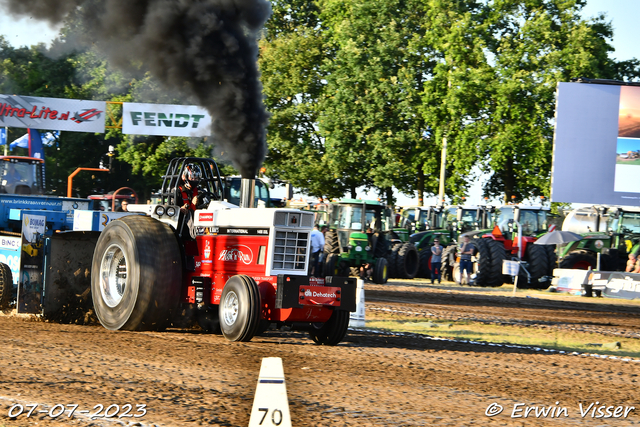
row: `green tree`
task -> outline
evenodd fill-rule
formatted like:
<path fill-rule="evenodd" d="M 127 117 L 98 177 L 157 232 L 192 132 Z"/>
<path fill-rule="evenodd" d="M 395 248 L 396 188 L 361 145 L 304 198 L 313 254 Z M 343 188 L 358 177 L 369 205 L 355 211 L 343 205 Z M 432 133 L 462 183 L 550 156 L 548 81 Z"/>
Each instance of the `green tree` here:
<path fill-rule="evenodd" d="M 446 142 L 444 193 L 458 203 L 466 194 L 470 185 L 472 169 L 478 158 L 477 141 L 482 138 L 484 131 L 481 118 L 487 114 L 484 104 L 485 88 L 492 81 L 493 75 L 487 63 L 486 46 L 481 36 L 488 30 L 484 21 L 482 4 L 476 1 L 442 0 L 430 0 L 422 5 L 421 14 L 424 18 L 421 25 L 426 35 L 415 43 L 431 55 L 435 64 L 425 78 L 419 110 L 427 126 L 427 140 L 432 149 L 424 161 L 431 163 L 432 182 L 440 185 L 439 175 L 442 149 Z M 431 187 L 433 193 L 440 189 Z"/>
<path fill-rule="evenodd" d="M 486 43 L 493 56 L 492 66 L 494 74 L 493 82 L 485 87 L 486 113 L 483 120 L 487 135 L 479 141 L 482 169 L 491 176 L 484 190 L 487 196 L 503 196 L 509 201 L 549 195 L 550 176 L 556 88 L 558 82 L 581 76 L 593 78 L 615 78 L 626 67 L 632 65 L 633 61 L 617 64 L 607 56 L 612 49 L 607 42 L 612 36 L 611 26 L 600 17 L 592 21 L 584 21 L 579 14 L 585 2 L 581 0 L 493 0 L 486 5 L 487 21 L 490 25 Z"/>

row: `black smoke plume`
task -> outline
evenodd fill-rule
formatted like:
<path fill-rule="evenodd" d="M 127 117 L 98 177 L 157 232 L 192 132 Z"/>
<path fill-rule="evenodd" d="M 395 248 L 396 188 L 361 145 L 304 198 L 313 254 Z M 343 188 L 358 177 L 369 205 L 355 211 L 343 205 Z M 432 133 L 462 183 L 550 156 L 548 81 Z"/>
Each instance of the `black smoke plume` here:
<path fill-rule="evenodd" d="M 109 55 L 111 62 L 124 69 L 147 71 L 169 88 L 179 90 L 188 97 L 194 96 L 211 114 L 214 122 L 212 132 L 221 149 L 226 152 L 243 177 L 255 177 L 266 153 L 266 127 L 268 115 L 263 104 L 257 64 L 257 36 L 271 12 L 270 3 L 266 0 L 0 0 L 0 4 L 11 14 L 29 16 L 55 24 L 62 22 L 70 14 L 77 16 L 88 37 Z"/>

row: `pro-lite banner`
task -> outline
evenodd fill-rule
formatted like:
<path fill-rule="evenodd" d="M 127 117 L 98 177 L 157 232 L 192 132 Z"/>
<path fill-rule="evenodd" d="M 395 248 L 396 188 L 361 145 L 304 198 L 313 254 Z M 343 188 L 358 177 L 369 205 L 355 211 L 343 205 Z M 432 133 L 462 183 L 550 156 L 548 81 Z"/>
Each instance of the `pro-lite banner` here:
<path fill-rule="evenodd" d="M 201 137 L 210 135 L 212 119 L 209 113 L 203 107 L 188 105 L 150 104 L 142 103 L 123 103 L 122 133 L 127 134 L 169 136 Z"/>
<path fill-rule="evenodd" d="M 105 121 L 106 101 L 94 101 L 10 95 L 0 95 L 0 127 L 18 127 L 36 129 L 54 129 L 68 131 L 100 133 L 105 133 Z"/>

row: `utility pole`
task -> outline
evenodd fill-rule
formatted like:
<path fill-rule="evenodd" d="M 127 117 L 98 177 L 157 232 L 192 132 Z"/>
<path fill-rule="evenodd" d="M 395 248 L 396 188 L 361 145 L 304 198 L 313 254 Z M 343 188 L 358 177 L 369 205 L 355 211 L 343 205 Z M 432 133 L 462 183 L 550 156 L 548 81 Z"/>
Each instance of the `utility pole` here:
<path fill-rule="evenodd" d="M 437 205 L 444 206 L 445 183 L 446 175 L 446 167 L 447 145 L 447 139 L 446 134 L 443 138 L 442 142 L 441 161 L 440 170 L 439 189 L 439 193 Z"/>

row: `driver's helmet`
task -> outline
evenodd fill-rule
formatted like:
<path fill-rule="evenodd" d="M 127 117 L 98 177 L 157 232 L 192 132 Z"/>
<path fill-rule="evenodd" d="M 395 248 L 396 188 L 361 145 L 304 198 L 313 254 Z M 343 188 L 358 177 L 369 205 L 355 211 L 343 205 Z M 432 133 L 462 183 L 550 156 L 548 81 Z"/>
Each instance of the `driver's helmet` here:
<path fill-rule="evenodd" d="M 182 174 L 182 178 L 184 182 L 188 182 L 193 185 L 199 182 L 202 177 L 202 173 L 198 164 L 189 164 L 185 166 Z"/>

